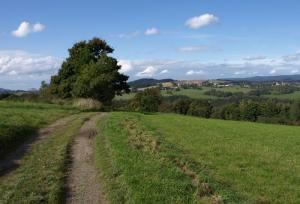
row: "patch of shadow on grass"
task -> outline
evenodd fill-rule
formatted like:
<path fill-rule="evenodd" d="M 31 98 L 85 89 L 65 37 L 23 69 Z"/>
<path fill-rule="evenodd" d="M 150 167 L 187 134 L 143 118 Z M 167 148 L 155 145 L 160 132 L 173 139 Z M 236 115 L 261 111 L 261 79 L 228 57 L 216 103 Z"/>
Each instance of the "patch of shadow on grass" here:
<path fill-rule="evenodd" d="M 52 124 L 47 127 L 40 130 L 39 131 L 35 130 L 29 138 L 28 140 L 27 140 L 16 148 L 15 150 L 11 152 L 0 161 L 0 178 L 8 174 L 18 168 L 20 165 L 21 160 L 26 153 L 31 149 L 33 145 L 42 140 L 45 139 L 51 135 L 57 130 L 64 126 L 65 125 L 71 120 L 72 116 L 70 116 L 58 120 Z"/>
<path fill-rule="evenodd" d="M 25 142 L 18 147 L 13 151 L 9 153 L 0 161 L 0 177 L 4 176 L 12 171 L 16 169 L 20 166 L 20 161 L 23 156 L 28 152 L 31 147 L 32 143 L 36 140 L 36 138 L 38 135 L 38 131 L 33 131 L 33 132 L 26 142 Z M 13 145 L 15 146 L 19 145 L 17 144 Z"/>

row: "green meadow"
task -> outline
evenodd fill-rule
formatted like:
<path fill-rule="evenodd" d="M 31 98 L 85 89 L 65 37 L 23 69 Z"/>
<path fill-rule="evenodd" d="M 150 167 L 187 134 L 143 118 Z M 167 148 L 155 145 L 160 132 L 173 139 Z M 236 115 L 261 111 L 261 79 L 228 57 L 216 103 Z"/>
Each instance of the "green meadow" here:
<path fill-rule="evenodd" d="M 185 96 L 194 99 L 215 99 L 218 97 L 207 95 L 206 95 L 203 93 L 212 89 L 212 88 L 208 87 L 202 87 L 202 89 L 181 89 L 178 91 L 164 91 L 166 90 L 161 91 L 162 95 L 167 97 L 168 96 Z M 249 88 L 245 88 L 237 86 L 233 86 L 235 87 L 214 88 L 215 89 L 221 91 L 227 92 L 231 92 L 235 93 L 238 92 L 242 92 L 246 93 L 252 90 Z M 117 96 L 115 99 L 115 100 L 119 100 L 120 99 L 125 100 L 132 99 L 135 95 L 135 93 L 131 93 L 129 94 L 125 94 L 121 96 Z"/>
<path fill-rule="evenodd" d="M 22 102 L 12 102 L 0 101 L 0 157 L 4 156 L 8 152 L 13 149 L 18 145 L 25 141 L 34 135 L 39 128 L 43 127 L 64 116 L 77 112 L 79 112 L 70 107 L 51 104 L 36 103 Z"/>
<path fill-rule="evenodd" d="M 149 202 L 158 203 L 294 203 L 300 203 L 300 167 L 299 163 L 300 127 L 263 124 L 244 122 L 226 121 L 207 119 L 169 114 L 156 114 L 120 113 L 115 112 L 108 115 L 99 125 L 101 132 L 97 138 L 97 161 L 108 197 L 112 203 L 145 203 Z"/>

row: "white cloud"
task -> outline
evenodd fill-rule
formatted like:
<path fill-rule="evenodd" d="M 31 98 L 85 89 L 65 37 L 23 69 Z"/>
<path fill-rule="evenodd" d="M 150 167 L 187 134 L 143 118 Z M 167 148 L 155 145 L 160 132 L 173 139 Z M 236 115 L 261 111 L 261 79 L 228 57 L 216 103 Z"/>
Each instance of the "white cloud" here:
<path fill-rule="evenodd" d="M 166 69 L 162 70 L 159 74 L 165 74 L 170 72 Z"/>
<path fill-rule="evenodd" d="M 120 60 L 118 61 L 118 65 L 122 66 L 121 67 L 121 71 L 120 72 L 124 73 L 128 72 L 132 70 L 133 66 L 132 62 L 129 60 Z"/>
<path fill-rule="evenodd" d="M 136 37 L 140 35 L 142 33 L 139 31 L 134 31 L 136 32 L 128 33 L 122 33 L 116 36 L 119 38 L 128 38 L 128 39 Z"/>
<path fill-rule="evenodd" d="M 191 18 L 186 21 L 186 26 L 190 27 L 188 28 L 197 29 L 215 23 L 219 21 L 218 17 L 217 17 L 212 14 L 204 14 L 199 16 L 193 17 Z"/>
<path fill-rule="evenodd" d="M 290 72 L 291 74 L 295 74 L 299 72 L 299 70 L 297 69 L 292 70 Z"/>
<path fill-rule="evenodd" d="M 205 51 L 209 49 L 207 46 L 188 46 L 184 47 L 181 47 L 179 50 L 183 52 L 196 52 Z"/>
<path fill-rule="evenodd" d="M 44 25 L 40 23 L 37 23 L 33 25 L 33 30 L 32 28 L 33 32 L 40 32 L 44 30 L 45 29 L 45 25 Z"/>
<path fill-rule="evenodd" d="M 203 75 L 205 72 L 202 70 L 195 70 L 197 71 L 193 70 L 190 70 L 186 72 L 186 75 Z"/>
<path fill-rule="evenodd" d="M 30 24 L 28 22 L 24 21 L 23 21 L 16 30 L 12 31 L 12 35 L 16 37 L 20 37 L 19 38 L 27 36 L 31 31 Z"/>
<path fill-rule="evenodd" d="M 272 74 L 274 74 L 278 71 L 276 69 L 272 69 L 269 73 Z"/>
<path fill-rule="evenodd" d="M 296 52 L 296 53 L 283 56 L 283 60 L 287 62 L 289 62 L 300 61 L 300 52 Z"/>
<path fill-rule="evenodd" d="M 40 23 L 37 23 L 32 26 L 31 26 L 29 22 L 25 21 L 23 21 L 16 30 L 12 31 L 12 35 L 19 38 L 25 37 L 29 34 L 33 32 L 42 32 L 40 31 L 44 30 L 45 27 L 46 26 Z"/>
<path fill-rule="evenodd" d="M 145 31 L 145 35 L 155 35 L 159 34 L 159 30 L 156 28 L 150 28 Z"/>
<path fill-rule="evenodd" d="M 17 73 L 15 70 L 14 70 L 11 71 L 7 74 L 13 76 L 18 74 Z"/>
<path fill-rule="evenodd" d="M 234 75 L 238 75 L 245 74 L 247 72 L 244 70 L 240 71 L 238 71 L 234 72 Z"/>
<path fill-rule="evenodd" d="M 150 77 L 154 76 L 155 72 L 156 73 L 157 70 L 158 69 L 153 66 L 147 66 L 149 67 L 145 67 L 147 68 L 143 70 L 142 71 L 137 73 L 136 76 L 141 77 Z"/>
<path fill-rule="evenodd" d="M 252 57 L 245 57 L 244 60 L 249 61 L 263 60 L 267 58 L 264 56 L 254 56 Z"/>

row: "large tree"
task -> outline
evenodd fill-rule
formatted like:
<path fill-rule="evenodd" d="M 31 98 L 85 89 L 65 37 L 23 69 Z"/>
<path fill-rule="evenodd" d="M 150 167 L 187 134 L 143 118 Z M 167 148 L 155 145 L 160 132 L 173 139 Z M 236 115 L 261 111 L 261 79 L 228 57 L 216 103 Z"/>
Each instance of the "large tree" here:
<path fill-rule="evenodd" d="M 129 93 L 129 87 L 127 83 L 128 76 L 118 73 L 122 66 L 119 66 L 117 60 L 109 55 L 113 52 L 113 49 L 104 41 L 98 38 L 93 38 L 92 40 L 75 43 L 73 47 L 69 49 L 69 56 L 63 63 L 57 75 L 52 76 L 50 86 L 51 92 L 59 97 L 64 98 L 78 97 L 87 98 L 92 98 L 100 101 L 104 103 L 110 103 L 115 95 L 120 95 L 125 92 Z"/>

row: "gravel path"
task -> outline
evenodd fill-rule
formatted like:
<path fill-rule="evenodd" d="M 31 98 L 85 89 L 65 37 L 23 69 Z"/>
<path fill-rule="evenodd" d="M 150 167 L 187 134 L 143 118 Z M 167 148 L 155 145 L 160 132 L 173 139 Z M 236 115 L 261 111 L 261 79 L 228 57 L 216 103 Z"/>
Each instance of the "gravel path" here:
<path fill-rule="evenodd" d="M 100 204 L 106 203 L 105 199 L 101 193 L 102 189 L 99 181 L 98 174 L 95 164 L 94 157 L 94 148 L 95 137 L 97 134 L 96 124 L 98 120 L 102 117 L 102 114 L 98 114 L 93 116 L 87 121 L 82 126 L 79 133 L 76 137 L 73 145 L 71 151 L 71 157 L 72 161 L 70 169 L 70 172 L 67 183 L 67 192 L 66 203 L 87 203 L 91 204 L 95 203 Z"/>

